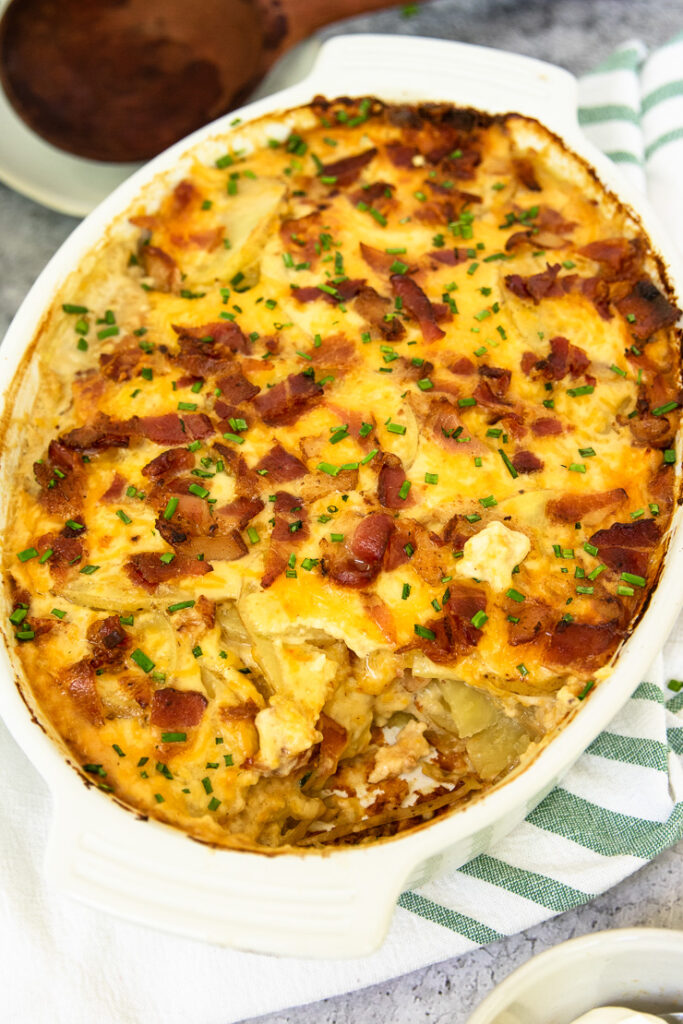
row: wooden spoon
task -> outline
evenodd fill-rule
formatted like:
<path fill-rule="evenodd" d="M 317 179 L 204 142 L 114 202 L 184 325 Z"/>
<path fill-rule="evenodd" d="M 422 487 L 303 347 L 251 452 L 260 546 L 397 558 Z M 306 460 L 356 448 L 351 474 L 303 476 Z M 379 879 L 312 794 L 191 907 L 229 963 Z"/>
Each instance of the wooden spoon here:
<path fill-rule="evenodd" d="M 392 5 L 392 0 L 87 0 L 11 0 L 0 23 L 0 80 L 10 103 L 28 126 L 54 146 L 83 157 L 113 162 L 146 160 L 193 130 L 239 104 L 280 55 L 315 30 L 333 20 Z"/>

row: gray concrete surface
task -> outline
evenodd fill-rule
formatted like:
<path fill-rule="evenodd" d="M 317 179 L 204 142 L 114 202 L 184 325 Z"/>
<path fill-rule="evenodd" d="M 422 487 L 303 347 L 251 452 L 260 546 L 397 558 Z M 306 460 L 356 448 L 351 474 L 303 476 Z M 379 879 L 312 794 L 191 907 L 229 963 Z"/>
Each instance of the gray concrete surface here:
<path fill-rule="evenodd" d="M 683 928 L 683 844 L 678 845 L 611 891 L 572 912 L 566 913 L 537 927 L 461 957 L 355 993 L 259 1018 L 259 1024 L 404 1024 L 411 1022 L 463 1024 L 479 1001 L 514 968 L 547 947 L 574 936 L 601 929 L 640 925 Z M 408 19 L 402 16 L 399 8 L 337 25 L 323 33 L 371 31 L 419 34 L 494 46 L 550 60 L 580 74 L 602 60 L 617 43 L 636 35 L 652 46 L 662 43 L 683 28 L 683 0 L 525 0 L 434 0 Z M 76 224 L 74 219 L 49 211 L 0 185 L 0 336 L 44 263 Z"/>

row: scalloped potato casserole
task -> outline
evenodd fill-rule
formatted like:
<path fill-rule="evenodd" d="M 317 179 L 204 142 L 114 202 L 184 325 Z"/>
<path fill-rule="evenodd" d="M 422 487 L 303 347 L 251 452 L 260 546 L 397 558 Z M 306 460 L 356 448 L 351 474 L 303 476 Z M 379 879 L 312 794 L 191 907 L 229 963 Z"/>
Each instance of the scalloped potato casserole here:
<path fill-rule="evenodd" d="M 638 221 L 542 125 L 516 115 L 491 116 L 446 105 L 388 106 L 375 99 L 318 100 L 310 106 L 235 128 L 184 155 L 175 173 L 155 180 L 62 286 L 15 383 L 16 403 L 5 456 L 17 462 L 4 560 L 9 640 L 42 714 L 87 779 L 129 806 L 204 840 L 237 848 L 326 847 L 392 836 L 467 803 L 527 765 L 599 684 L 655 586 L 677 493 L 676 442 L 681 402 L 678 315 L 663 269 Z"/>

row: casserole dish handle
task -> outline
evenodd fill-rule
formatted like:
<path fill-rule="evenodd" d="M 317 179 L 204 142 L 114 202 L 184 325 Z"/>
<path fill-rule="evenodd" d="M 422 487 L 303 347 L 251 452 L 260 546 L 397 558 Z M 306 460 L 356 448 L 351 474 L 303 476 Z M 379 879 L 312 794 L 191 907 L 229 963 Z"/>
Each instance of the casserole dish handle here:
<path fill-rule="evenodd" d="M 371 94 L 395 101 L 423 101 L 429 80 L 429 93 L 434 101 L 450 101 L 466 107 L 476 107 L 494 113 L 513 111 L 540 119 L 554 131 L 563 132 L 577 129 L 577 80 L 566 70 L 536 59 L 470 44 L 411 36 L 359 34 L 334 37 L 321 45 L 305 83 L 310 89 L 330 97 L 348 94 L 351 82 L 353 95 Z"/>
<path fill-rule="evenodd" d="M 397 900 L 415 864 L 415 855 L 393 845 L 391 851 L 383 847 L 336 849 L 332 856 L 311 851 L 304 854 L 268 855 L 211 847 L 153 820 L 144 821 L 134 813 L 125 813 L 108 797 L 93 788 L 65 789 L 57 793 L 46 855 L 46 873 L 50 884 L 87 904 L 147 926 L 252 952 L 312 958 L 344 958 L 364 956 L 376 951 L 386 936 Z"/>

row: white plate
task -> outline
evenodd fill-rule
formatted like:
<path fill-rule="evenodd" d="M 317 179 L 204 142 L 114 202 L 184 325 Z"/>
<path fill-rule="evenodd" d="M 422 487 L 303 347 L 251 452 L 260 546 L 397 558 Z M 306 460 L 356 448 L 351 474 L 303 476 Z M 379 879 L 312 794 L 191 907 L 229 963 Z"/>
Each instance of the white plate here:
<path fill-rule="evenodd" d="M 533 958 L 508 976 L 484 1001 L 469 1019 L 468 1024 L 568 1024 L 591 1009 L 601 1006 L 624 1006 L 654 1013 L 683 1008 L 683 931 L 648 928 L 631 928 L 591 934 L 561 944 Z"/>

